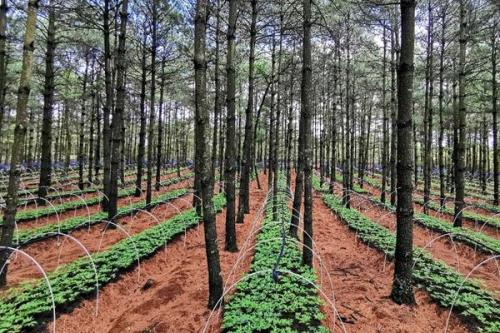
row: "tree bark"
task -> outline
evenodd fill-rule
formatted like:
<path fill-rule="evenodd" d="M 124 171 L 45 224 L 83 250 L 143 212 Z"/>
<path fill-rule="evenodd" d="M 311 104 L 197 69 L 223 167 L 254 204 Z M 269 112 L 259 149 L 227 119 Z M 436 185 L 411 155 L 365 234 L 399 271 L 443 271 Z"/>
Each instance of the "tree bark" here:
<path fill-rule="evenodd" d="M 111 154 L 111 169 L 109 195 L 108 220 L 114 221 L 117 214 L 118 187 L 119 169 L 121 157 L 121 150 L 123 138 L 122 134 L 123 120 L 123 116 L 125 107 L 126 91 L 125 83 L 126 61 L 126 39 L 128 16 L 128 0 L 123 0 L 120 15 L 120 32 L 118 50 L 116 62 L 116 103 L 113 116 Z"/>
<path fill-rule="evenodd" d="M 40 198 L 39 203 L 44 205 L 48 190 L 51 185 L 52 161 L 52 124 L 53 112 L 54 90 L 54 56 L 56 45 L 55 35 L 56 31 L 55 23 L 56 19 L 56 15 L 54 7 L 50 7 L 49 10 L 46 47 L 45 70 L 44 97 L 41 145 L 41 163 L 38 196 Z M 51 6 L 52 2 L 48 5 Z"/>
<path fill-rule="evenodd" d="M 444 148 L 444 60 L 445 56 L 446 20 L 446 8 L 444 8 L 441 17 L 441 31 L 440 54 L 439 84 L 439 124 L 440 128 L 439 133 L 439 157 L 438 155 L 439 163 L 440 192 L 440 206 L 444 208 L 446 197 L 445 190 L 445 179 Z"/>
<path fill-rule="evenodd" d="M 229 0 L 229 12 L 227 38 L 227 60 L 226 64 L 227 78 L 227 96 L 226 143 L 224 184 L 227 202 L 226 215 L 226 227 L 225 250 L 232 252 L 237 251 L 235 219 L 236 200 L 235 199 L 235 180 L 237 164 L 236 153 L 235 121 L 236 101 L 236 79 L 235 56 L 235 49 L 237 14 L 239 0 Z"/>
<path fill-rule="evenodd" d="M 5 107 L 6 76 L 7 66 L 6 44 L 7 39 L 6 35 L 7 19 L 7 11 L 8 9 L 7 4 L 7 0 L 1 0 L 0 5 L 0 138 L 3 137 L 2 130 L 4 117 Z"/>
<path fill-rule="evenodd" d="M 85 57 L 85 70 L 83 80 L 83 86 L 81 100 L 80 128 L 79 133 L 78 161 L 79 173 L 79 177 L 78 186 L 81 191 L 84 187 L 84 149 L 85 131 L 86 109 L 87 87 L 88 76 L 89 64 L 89 59 L 90 51 L 87 49 Z"/>
<path fill-rule="evenodd" d="M 414 304 L 412 269 L 413 265 L 413 223 L 412 174 L 414 165 L 412 159 L 413 148 L 412 143 L 412 121 L 414 54 L 415 32 L 415 0 L 401 0 L 401 54 L 398 72 L 398 143 L 397 152 L 398 156 L 397 175 L 398 188 L 397 205 L 397 228 L 395 256 L 395 268 L 391 297 L 397 304 Z"/>
<path fill-rule="evenodd" d="M 493 135 L 493 167 L 494 189 L 494 204 L 499 206 L 499 167 L 498 134 L 498 120 L 497 89 L 496 74 L 497 58 L 496 33 L 497 25 L 495 24 L 492 29 L 491 44 L 491 51 L 492 73 L 492 97 Z"/>
<path fill-rule="evenodd" d="M 17 209 L 19 184 L 21 172 L 20 167 L 24 152 L 23 148 L 24 146 L 28 124 L 27 119 L 28 102 L 31 88 L 31 84 L 34 47 L 34 41 L 36 30 L 37 13 L 40 5 L 38 0 L 31 0 L 28 2 L 27 17 L 25 27 L 25 33 L 23 43 L 23 52 L 22 65 L 20 77 L 16 110 L 16 117 L 14 133 L 14 138 L 11 153 L 8 188 L 5 200 L 6 206 L 1 227 L 0 244 L 4 248 L 0 250 L 0 268 L 4 268 L 0 276 L 0 287 L 6 285 L 6 280 L 8 268 L 8 261 L 11 251 L 4 247 L 11 247 L 15 226 L 15 221 Z"/>
<path fill-rule="evenodd" d="M 424 213 L 428 215 L 431 188 L 432 168 L 432 136 L 433 91 L 433 18 L 431 2 L 429 0 L 428 5 L 428 20 L 427 43 L 427 57 L 426 76 L 425 103 L 424 126 L 424 143 L 425 147 L 424 162 Z"/>
<path fill-rule="evenodd" d="M 141 66 L 142 70 L 141 79 L 140 106 L 140 119 L 139 142 L 137 160 L 136 187 L 135 196 L 140 197 L 142 193 L 142 182 L 144 162 L 145 148 L 146 126 L 146 110 L 145 112 L 146 95 L 147 64 L 146 40 L 147 36 L 145 32 L 144 32 L 142 44 L 142 59 Z M 145 29 L 145 23 L 142 28 Z"/>
<path fill-rule="evenodd" d="M 465 69 L 467 38 L 466 32 L 467 26 L 466 15 L 465 0 L 460 0 L 460 19 L 459 42 L 459 66 L 458 95 L 458 107 L 456 120 L 457 136 L 458 141 L 455 147 L 456 151 L 455 172 L 455 201 L 454 222 L 454 226 L 458 227 L 462 227 L 462 218 L 464 206 L 464 194 L 465 186 L 464 182 L 465 164 L 466 118 L 465 91 L 465 78 L 466 74 Z"/>
<path fill-rule="evenodd" d="M 198 170 L 200 172 L 203 213 L 205 244 L 208 268 L 209 293 L 208 308 L 213 309 L 223 304 L 223 280 L 221 274 L 219 255 L 217 243 L 217 235 L 215 221 L 215 214 L 212 203 L 213 187 L 213 179 L 212 175 L 209 150 L 205 148 L 209 145 L 208 136 L 204 133 L 208 133 L 209 119 L 206 98 L 206 61 L 205 57 L 207 16 L 206 11 L 206 4 L 205 0 L 197 0 L 195 23 L 195 36 L 194 40 L 195 44 L 194 56 L 195 76 L 195 105 L 198 116 L 199 114 L 197 127 L 204 141 L 202 145 L 203 149 L 197 151 L 203 155 L 201 157 L 204 162 Z"/>
<path fill-rule="evenodd" d="M 159 109 L 158 122 L 158 132 L 156 158 L 156 182 L 155 187 L 156 191 L 160 191 L 161 181 L 161 171 L 162 149 L 163 127 L 162 120 L 163 114 L 162 116 L 163 110 L 164 93 L 165 81 L 165 64 L 166 60 L 163 56 L 161 70 L 160 93 Z"/>
<path fill-rule="evenodd" d="M 304 144 L 303 148 L 304 158 L 304 222 L 303 245 L 303 263 L 311 267 L 313 263 L 313 254 L 312 250 L 313 234 L 312 211 L 313 207 L 312 186 L 312 164 L 311 166 L 312 152 L 311 123 L 311 99 L 312 77 L 312 61 L 311 30 L 312 23 L 311 20 L 311 8 L 312 0 L 303 0 L 303 14 L 304 18 L 303 27 L 303 64 L 302 73 L 301 96 L 301 112 L 305 115 L 303 116 L 304 126 Z"/>
<path fill-rule="evenodd" d="M 253 131 L 254 93 L 255 79 L 255 51 L 257 35 L 257 0 L 251 0 L 252 14 L 252 18 L 250 30 L 250 44 L 249 65 L 248 88 L 248 101 L 245 114 L 245 134 L 243 147 L 244 147 L 242 162 L 242 170 L 240 180 L 239 202 L 237 222 L 239 223 L 243 223 L 245 214 L 249 214 L 249 192 L 250 174 L 253 169 L 253 150 L 254 152 Z"/>
<path fill-rule="evenodd" d="M 158 20 L 157 5 L 159 0 L 153 0 L 152 13 L 152 29 L 151 62 L 151 75 L 150 98 L 150 107 L 149 122 L 148 135 L 147 158 L 147 169 L 146 202 L 148 209 L 152 199 L 152 184 L 153 162 L 154 133 L 155 115 L 155 105 L 156 83 L 156 65 L 157 43 L 157 31 L 158 27 L 157 20 Z"/>
<path fill-rule="evenodd" d="M 104 0 L 103 27 L 104 51 L 104 56 L 105 90 L 106 94 L 103 110 L 103 187 L 104 197 L 102 201 L 102 206 L 104 211 L 107 211 L 108 204 L 108 200 L 110 176 L 111 137 L 110 120 L 110 114 L 113 102 L 113 87 L 111 62 L 112 58 L 110 42 L 110 24 L 109 20 L 110 12 L 110 0 Z"/>

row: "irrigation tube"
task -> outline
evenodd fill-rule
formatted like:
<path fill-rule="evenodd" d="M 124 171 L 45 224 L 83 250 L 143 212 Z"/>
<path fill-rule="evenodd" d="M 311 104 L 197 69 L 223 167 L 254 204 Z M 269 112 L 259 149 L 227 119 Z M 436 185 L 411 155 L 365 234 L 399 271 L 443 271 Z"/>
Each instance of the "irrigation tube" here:
<path fill-rule="evenodd" d="M 35 265 L 43 275 L 45 281 L 48 287 L 50 293 L 52 306 L 53 320 L 53 333 L 56 333 L 56 311 L 55 300 L 52 288 L 50 282 L 46 273 L 40 264 L 32 257 L 25 252 L 19 249 L 13 248 L 12 247 L 0 246 L 0 249 L 8 250 L 9 251 L 23 254 L 25 256 L 35 264 Z M 0 273 L 4 271 L 6 264 L 7 266 L 7 261 L 0 269 Z"/>

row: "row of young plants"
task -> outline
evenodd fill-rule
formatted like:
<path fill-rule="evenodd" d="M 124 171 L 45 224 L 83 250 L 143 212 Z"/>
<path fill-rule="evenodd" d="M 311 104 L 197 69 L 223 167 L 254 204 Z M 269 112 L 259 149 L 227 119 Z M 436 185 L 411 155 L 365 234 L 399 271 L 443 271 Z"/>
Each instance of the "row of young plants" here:
<path fill-rule="evenodd" d="M 423 287 L 429 293 L 430 297 L 442 307 L 451 308 L 453 305 L 453 310 L 467 319 L 472 321 L 481 332 L 491 333 L 500 331 L 500 303 L 491 294 L 484 290 L 473 280 L 467 280 L 453 269 L 441 261 L 433 259 L 427 251 L 415 247 L 414 252 L 415 263 L 414 268 L 414 278 L 419 287 Z M 333 211 L 367 244 L 383 252 L 391 261 L 394 257 L 396 238 L 388 229 L 370 220 L 356 210 L 344 208 L 340 199 L 328 193 L 323 193 L 323 199 L 326 205 Z"/>
<path fill-rule="evenodd" d="M 16 222 L 18 223 L 62 213 L 68 211 L 87 207 L 99 204 L 101 203 L 104 197 L 103 195 L 97 197 L 81 200 L 69 201 L 61 204 L 44 206 L 34 209 L 21 211 L 16 214 Z M 169 186 L 190 178 L 194 175 L 190 173 L 177 178 L 172 178 L 161 182 L 161 187 Z M 135 188 L 129 188 L 118 191 L 118 198 L 122 198 L 130 196 L 136 192 Z"/>
<path fill-rule="evenodd" d="M 95 193 L 99 191 L 99 189 L 94 187 L 90 187 L 80 190 L 75 190 L 59 191 L 45 197 L 46 201 L 52 201 L 70 197 L 75 197 L 91 193 Z M 24 192 L 25 195 L 30 195 L 30 197 L 19 200 L 18 206 L 24 206 L 28 204 L 32 204 L 40 200 L 36 196 L 38 189 L 34 189 L 27 192 L 22 190 L 21 189 L 19 193 L 21 196 Z M 136 181 L 135 179 L 130 179 L 119 185 L 123 187 L 130 185 L 135 185 Z M 170 168 L 169 170 L 162 172 L 161 176 L 169 175 L 175 173 L 176 171 Z M 53 189 L 49 189 L 49 192 L 54 192 Z M 129 173 L 133 174 L 134 172 Z"/>
<path fill-rule="evenodd" d="M 329 332 L 320 324 L 324 316 L 320 309 L 321 301 L 314 286 L 316 282 L 316 274 L 314 269 L 302 264 L 302 258 L 300 248 L 296 239 L 288 234 L 290 215 L 286 193 L 280 192 L 277 199 L 277 220 L 273 220 L 273 199 L 268 200 L 262 228 L 256 242 L 254 258 L 250 269 L 246 276 L 237 284 L 235 293 L 229 300 L 224 309 L 223 332 Z M 277 270 L 273 270 L 276 264 L 279 259 Z"/>
<path fill-rule="evenodd" d="M 58 178 L 53 178 L 53 182 L 55 182 L 54 187 L 48 189 L 49 192 L 53 192 L 55 188 L 65 187 L 78 184 L 78 180 L 79 176 L 77 173 L 76 175 Z M 19 191 L 19 195 L 35 195 L 38 191 L 38 183 L 39 179 L 31 180 L 36 183 L 24 186 L 24 188 Z M 136 170 L 131 170 L 124 173 L 125 177 L 135 174 Z M 0 191 L 3 192 L 7 191 L 7 183 L 2 187 L 0 187 Z M 24 184 L 27 181 L 23 181 Z M 6 193 L 1 193 L 4 194 Z"/>
<path fill-rule="evenodd" d="M 486 224 L 492 227 L 496 228 L 500 228 L 500 218 L 494 216 L 492 217 L 465 210 L 462 213 L 464 218 L 468 220 L 482 224 Z M 427 207 L 431 209 L 442 213 L 447 215 L 454 216 L 454 209 L 446 206 L 442 207 L 441 208 L 440 204 L 432 201 L 427 202 Z M 420 205 L 424 205 L 424 200 L 420 198 L 413 200 Z"/>
<path fill-rule="evenodd" d="M 465 210 L 463 212 L 463 217 L 468 220 L 479 223 L 488 225 L 496 228 L 500 227 L 500 218 L 496 217 L 491 217 Z M 454 209 L 449 207 L 443 207 L 438 203 L 431 201 L 426 205 L 430 209 L 444 213 L 448 215 L 454 215 Z M 375 179 L 367 177 L 364 181 L 371 186 L 380 189 L 381 187 L 380 183 Z M 490 206 L 495 207 L 487 204 L 480 204 L 474 203 L 468 205 L 473 206 L 489 210 Z M 423 205 L 424 203 L 423 199 L 417 198 L 413 200 L 419 204 Z"/>
<path fill-rule="evenodd" d="M 81 228 L 88 227 L 95 224 L 104 222 L 108 220 L 108 212 L 98 212 L 89 216 L 80 216 L 69 218 L 59 222 L 44 225 L 40 227 L 25 229 L 17 229 L 14 234 L 14 241 L 17 246 L 23 246 L 49 238 L 56 237 L 58 232 L 67 233 Z M 123 207 L 119 207 L 118 209 L 116 218 L 119 218 L 131 215 L 141 210 L 154 207 L 170 201 L 172 201 L 188 194 L 188 190 L 185 188 L 167 192 L 152 199 L 151 203 L 147 206 L 145 200 L 140 201 Z"/>
<path fill-rule="evenodd" d="M 500 241 L 489 236 L 481 232 L 477 232 L 466 228 L 458 228 L 447 222 L 431 216 L 421 213 L 415 213 L 414 218 L 414 222 L 428 229 L 444 234 L 450 234 L 454 241 L 458 241 L 473 247 L 476 249 L 486 253 L 495 255 L 500 254 Z M 364 197 L 380 207 L 393 213 L 396 213 L 396 208 L 388 203 L 382 203 L 379 197 L 371 196 Z M 319 183 L 317 179 L 314 180 L 317 189 L 319 189 Z M 365 192 L 358 192 L 355 188 L 355 192 L 359 194 L 365 194 Z M 325 190 L 324 186 L 321 190 Z"/>
<path fill-rule="evenodd" d="M 487 187 L 487 192 L 483 194 L 482 188 L 477 184 L 466 182 L 465 186 L 465 190 L 469 196 L 473 197 L 487 201 L 490 201 L 494 198 L 492 193 L 493 189 L 491 187 Z M 433 178 L 431 182 L 431 194 L 438 196 L 440 195 L 439 190 L 440 188 L 439 179 Z M 418 189 L 423 191 L 423 181 L 418 181 Z M 376 180 L 380 182 L 381 174 L 372 174 L 377 177 Z"/>
<path fill-rule="evenodd" d="M 201 220 L 194 209 L 190 209 L 151 228 L 115 244 L 107 250 L 92 255 L 94 265 L 97 271 L 99 288 L 117 279 L 123 271 L 133 268 L 138 263 L 138 259 L 144 259 L 150 257 L 169 242 L 189 229 L 199 224 Z M 0 301 L 0 332 L 7 332 L 12 333 L 21 332 L 36 327 L 44 318 L 48 318 L 52 312 L 51 294 L 44 280 L 40 280 L 35 283 L 10 291 L 6 297 Z M 63 266 L 55 272 L 48 275 L 55 301 L 56 307 L 71 305 L 85 297 L 94 294 L 96 290 L 96 280 L 93 266 L 89 258 L 82 258 Z M 225 199 L 223 195 L 217 195 L 213 200 L 216 211 L 219 212 L 225 204 Z"/>

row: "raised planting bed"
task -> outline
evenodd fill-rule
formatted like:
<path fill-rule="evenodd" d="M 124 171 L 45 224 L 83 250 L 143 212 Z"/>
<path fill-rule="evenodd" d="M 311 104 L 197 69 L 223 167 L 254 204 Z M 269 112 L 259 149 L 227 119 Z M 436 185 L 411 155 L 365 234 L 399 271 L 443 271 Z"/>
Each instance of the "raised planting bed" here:
<path fill-rule="evenodd" d="M 93 255 L 93 259 L 98 275 L 98 282 L 100 287 L 118 278 L 122 272 L 135 267 L 138 258 L 143 259 L 148 258 L 177 236 L 184 234 L 185 230 L 193 227 L 199 224 L 201 220 L 194 209 L 190 209 L 138 234 L 117 243 L 107 250 Z M 39 280 L 34 283 L 10 291 L 0 302 L 0 333 L 13 333 L 25 331 L 34 328 L 44 319 L 49 317 L 52 312 L 52 303 L 49 290 L 44 280 Z M 82 258 L 61 267 L 55 272 L 48 275 L 55 300 L 56 308 L 61 306 L 65 308 L 87 296 L 95 294 L 96 282 L 93 266 L 88 258 Z M 221 194 L 213 198 L 216 211 L 220 211 L 225 204 L 225 199 Z"/>
<path fill-rule="evenodd" d="M 488 225 L 495 228 L 500 228 L 500 217 L 492 217 L 479 214 L 469 211 L 465 209 L 462 213 L 462 217 L 470 221 Z M 440 204 L 432 201 L 427 202 L 427 207 L 433 210 L 452 216 L 454 216 L 454 209 L 447 207 L 441 207 Z M 424 203 L 423 199 L 415 199 L 414 201 L 422 206 Z"/>
<path fill-rule="evenodd" d="M 316 275 L 314 270 L 302 264 L 302 256 L 297 242 L 292 240 L 287 232 L 290 220 L 290 214 L 288 210 L 286 195 L 279 193 L 277 210 L 278 214 L 278 220 L 273 222 L 272 213 L 272 199 L 268 203 L 262 229 L 257 239 L 254 258 L 249 272 L 237 285 L 235 294 L 230 298 L 224 309 L 223 332 L 295 332 L 299 331 L 316 332 L 329 332 L 320 323 L 324 316 L 320 309 L 321 301 L 317 294 L 316 288 L 310 283 L 316 283 Z M 282 249 L 283 253 L 279 263 L 279 279 L 275 281 L 272 270 Z M 283 244 L 283 235 L 286 240 Z"/>
<path fill-rule="evenodd" d="M 90 206 L 100 204 L 105 196 L 97 196 L 97 197 L 84 200 L 78 200 L 62 203 L 64 204 L 44 206 L 36 209 L 18 212 L 16 215 L 16 222 L 19 223 L 53 215 L 76 209 L 84 208 Z M 194 175 L 191 173 L 178 178 L 167 179 L 161 183 L 161 187 L 169 186 L 190 178 Z M 118 193 L 118 198 L 128 197 L 135 193 L 135 188 L 130 188 L 128 189 L 120 190 Z"/>
<path fill-rule="evenodd" d="M 56 223 L 49 224 L 36 228 L 17 230 L 14 234 L 14 241 L 17 246 L 22 246 L 57 236 L 57 232 L 66 233 L 72 231 L 108 220 L 108 214 L 105 212 L 99 212 L 89 216 L 82 216 L 70 218 Z M 187 194 L 188 193 L 188 189 L 178 189 L 163 194 L 152 199 L 151 203 L 148 206 L 144 200 L 119 208 L 117 214 L 117 218 L 118 218 L 130 215 L 144 209 L 154 207 L 163 203 L 174 200 Z"/>
<path fill-rule="evenodd" d="M 430 254 L 424 250 L 416 248 L 414 252 L 415 264 L 413 274 L 416 284 L 427 291 L 432 299 L 442 307 L 449 308 L 453 305 L 453 310 L 462 316 L 482 332 L 494 333 L 500 331 L 500 302 L 496 300 L 487 292 L 483 290 L 473 280 L 467 280 L 452 268 L 440 261 L 434 260 Z M 323 199 L 326 205 L 333 211 L 367 244 L 383 252 L 392 261 L 394 257 L 396 238 L 389 230 L 370 220 L 354 209 L 348 209 L 343 206 L 341 200 L 330 194 L 324 194 Z"/>

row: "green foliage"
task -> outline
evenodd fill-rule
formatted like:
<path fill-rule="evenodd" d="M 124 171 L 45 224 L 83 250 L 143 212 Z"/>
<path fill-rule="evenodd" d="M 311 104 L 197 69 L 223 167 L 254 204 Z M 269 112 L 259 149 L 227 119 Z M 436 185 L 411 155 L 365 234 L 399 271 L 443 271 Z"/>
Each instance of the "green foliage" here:
<path fill-rule="evenodd" d="M 100 223 L 107 220 L 108 216 L 106 212 L 99 212 L 88 216 L 80 216 L 66 219 L 57 223 L 48 224 L 37 228 L 16 230 L 14 234 L 14 240 L 18 246 L 20 246 L 44 239 L 44 238 L 54 236 L 50 234 L 59 231 L 65 233 L 76 229 L 94 224 Z M 153 207 L 180 197 L 188 193 L 187 189 L 178 189 L 163 194 L 152 199 L 149 207 Z M 118 209 L 118 217 L 127 216 L 147 207 L 145 200 L 140 201 Z"/>
<path fill-rule="evenodd" d="M 500 325 L 500 302 L 473 282 L 465 280 L 463 276 L 444 263 L 433 259 L 431 255 L 424 250 L 416 248 L 414 252 L 415 264 L 413 274 L 416 283 L 427 291 L 433 300 L 443 307 L 449 307 L 453 304 L 454 311 L 473 321 L 482 332 L 497 332 Z M 341 200 L 330 194 L 323 194 L 323 200 L 365 243 L 383 252 L 391 261 L 394 256 L 396 238 L 389 230 L 365 217 L 356 210 L 348 209 L 343 206 Z"/>
<path fill-rule="evenodd" d="M 273 281 L 272 269 L 280 252 L 282 241 L 282 227 L 288 230 L 290 218 L 285 194 L 278 194 L 278 221 L 272 221 L 272 203 L 266 207 L 266 216 L 260 233 L 257 239 L 254 258 L 250 271 L 237 285 L 237 291 L 225 306 L 223 328 L 224 332 L 297 332 L 301 331 L 314 332 L 328 332 L 325 328 L 320 325 L 323 315 L 319 308 L 321 301 L 317 294 L 316 290 L 311 283 L 315 283 L 316 277 L 314 270 L 301 264 L 301 253 L 296 241 L 287 235 L 284 254 L 280 262 L 279 268 L 283 273 L 278 282 Z M 298 275 L 286 273 L 286 271 L 290 271 Z"/>
<path fill-rule="evenodd" d="M 58 205 L 51 205 L 25 211 L 18 212 L 16 215 L 16 222 L 22 222 L 53 215 L 76 209 L 83 208 L 101 203 L 104 197 L 102 195 L 94 198 L 83 200 L 78 200 L 66 202 Z M 161 183 L 161 186 L 168 186 L 190 178 L 194 175 L 191 173 L 181 177 L 167 180 Z M 126 189 L 118 191 L 118 198 L 128 197 L 135 193 L 135 187 L 133 188 Z M 88 189 L 90 193 L 95 191 L 95 189 Z"/>
<path fill-rule="evenodd" d="M 183 234 L 185 230 L 194 227 L 201 221 L 193 208 L 158 225 L 117 243 L 107 250 L 93 255 L 93 259 L 98 273 L 98 281 L 100 287 L 118 278 L 121 272 L 134 266 L 137 262 L 137 258 L 147 258 L 177 236 Z M 47 286 L 42 279 L 33 284 L 25 286 L 12 292 L 0 302 L 0 333 L 6 332 L 13 333 L 20 332 L 35 326 L 40 318 L 51 314 L 52 309 L 50 294 Z M 49 274 L 49 278 L 55 298 L 56 307 L 71 304 L 94 292 L 96 284 L 94 271 L 89 259 L 85 257 L 63 266 L 56 272 Z M 225 204 L 225 199 L 221 194 L 213 198 L 216 211 L 220 211 Z"/>

